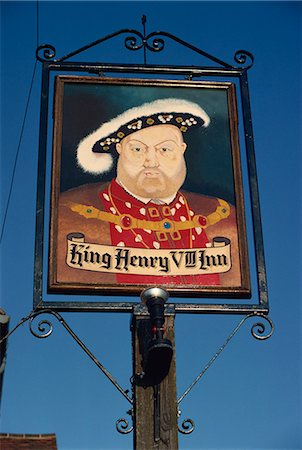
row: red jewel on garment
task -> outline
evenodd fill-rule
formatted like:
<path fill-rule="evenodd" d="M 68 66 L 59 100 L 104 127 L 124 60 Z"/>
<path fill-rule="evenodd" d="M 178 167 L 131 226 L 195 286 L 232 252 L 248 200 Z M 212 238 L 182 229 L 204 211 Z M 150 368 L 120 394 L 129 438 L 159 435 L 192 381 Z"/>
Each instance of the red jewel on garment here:
<path fill-rule="evenodd" d="M 199 224 L 203 227 L 206 226 L 207 222 L 207 221 L 206 217 L 202 216 L 199 216 L 198 219 Z"/>
<path fill-rule="evenodd" d="M 123 215 L 120 220 L 122 227 L 126 229 L 130 228 L 132 223 L 132 219 L 131 216 L 127 215 Z"/>

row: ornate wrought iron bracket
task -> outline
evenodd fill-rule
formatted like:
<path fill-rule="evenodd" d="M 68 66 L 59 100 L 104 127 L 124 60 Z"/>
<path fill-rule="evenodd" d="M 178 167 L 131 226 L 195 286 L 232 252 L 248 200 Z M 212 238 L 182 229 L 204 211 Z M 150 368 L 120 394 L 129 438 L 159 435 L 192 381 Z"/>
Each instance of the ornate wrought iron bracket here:
<path fill-rule="evenodd" d="M 37 325 L 37 331 L 34 330 L 33 325 L 33 321 L 39 316 L 43 314 L 49 314 L 55 316 L 56 318 L 82 349 L 93 361 L 97 366 L 111 382 L 122 395 L 133 405 L 133 399 L 128 396 L 129 390 L 123 390 L 107 369 L 102 365 L 73 331 L 58 312 L 50 310 L 46 311 L 42 310 L 38 311 L 34 310 L 27 316 L 21 319 L 19 323 L 8 333 L 0 340 L 0 344 L 10 336 L 20 327 L 25 323 L 29 321 L 29 328 L 32 335 L 40 339 L 44 339 L 50 336 L 53 331 L 53 326 L 51 322 L 45 319 L 40 321 Z M 133 426 L 129 427 L 129 422 L 123 418 L 119 418 L 116 423 L 116 427 L 117 431 L 123 434 L 127 434 L 133 431 Z M 132 417 L 133 413 L 133 408 L 126 412 Z"/>
<path fill-rule="evenodd" d="M 38 311 L 34 310 L 29 315 L 25 317 L 5 336 L 1 339 L 0 343 L 5 340 L 17 330 L 20 326 L 29 320 L 29 328 L 31 333 L 37 338 L 42 339 L 49 337 L 53 331 L 53 326 L 51 322 L 45 319 L 40 321 L 37 326 L 38 332 L 33 329 L 33 321 L 39 316 L 43 314 L 49 314 L 55 316 L 56 318 L 97 366 L 118 390 L 133 406 L 133 399 L 128 396 L 128 390 L 123 390 L 114 378 L 90 351 L 72 330 L 63 318 L 58 312 L 49 310 L 47 311 Z M 266 328 L 265 324 L 259 321 L 252 325 L 251 330 L 252 336 L 258 340 L 265 340 L 271 337 L 274 331 L 274 325 L 271 319 L 263 314 L 258 313 L 247 315 L 242 319 L 215 354 L 202 370 L 191 384 L 177 401 L 178 406 L 189 393 L 222 352 L 247 319 L 254 318 L 260 318 L 268 323 L 271 329 L 266 334 Z M 124 434 L 128 434 L 133 431 L 134 426 L 129 426 L 129 421 L 124 418 L 119 418 L 116 423 L 116 428 L 119 433 Z M 193 432 L 195 428 L 194 420 L 187 418 L 178 426 L 178 431 L 183 434 L 189 434 Z M 133 415 L 133 408 L 126 412 L 132 417 Z M 178 409 L 178 418 L 182 412 Z"/>
<path fill-rule="evenodd" d="M 29 328 L 31 333 L 36 337 L 40 339 L 49 337 L 53 331 L 53 326 L 50 321 L 45 319 L 40 321 L 37 326 L 38 332 L 33 329 L 33 322 L 38 315 L 45 314 L 50 314 L 56 317 L 56 318 L 67 331 L 73 338 L 81 348 L 92 360 L 97 366 L 111 382 L 122 395 L 133 405 L 133 401 L 128 395 L 129 390 L 123 390 L 107 369 L 102 365 L 79 338 L 71 329 L 60 314 L 54 311 L 33 311 L 27 318 L 29 321 Z M 124 418 L 119 418 L 116 423 L 116 427 L 117 431 L 123 434 L 127 434 L 133 431 L 133 426 L 129 427 L 129 422 Z M 132 408 L 128 413 L 132 416 Z"/>
<path fill-rule="evenodd" d="M 133 401 L 128 395 L 128 390 L 123 390 L 107 369 L 105 368 L 91 352 L 74 332 L 59 313 L 55 311 L 47 310 L 49 311 L 34 311 L 28 316 L 30 332 L 37 338 L 45 338 L 49 337 L 52 333 L 53 329 L 53 325 L 50 321 L 45 319 L 40 321 L 37 326 L 38 332 L 33 330 L 33 323 L 34 319 L 42 314 L 49 314 L 55 316 L 56 318 L 67 331 L 73 338 L 81 348 L 92 360 L 95 364 L 104 374 L 111 382 L 122 395 L 133 405 Z"/>
<path fill-rule="evenodd" d="M 274 326 L 272 320 L 266 316 L 262 314 L 249 314 L 243 318 L 228 337 L 223 344 L 216 353 L 206 365 L 180 398 L 177 401 L 178 406 L 181 401 L 185 398 L 200 379 L 204 374 L 210 367 L 225 348 L 247 319 L 252 318 L 259 318 L 264 319 L 268 323 L 270 327 L 270 331 L 265 335 L 266 329 L 265 324 L 258 322 L 252 325 L 251 333 L 254 338 L 258 340 L 265 340 L 271 337 L 274 331 Z M 194 423 L 192 419 L 187 418 L 182 422 L 181 426 L 178 426 L 178 430 L 183 434 L 189 434 L 193 432 L 195 428 Z M 178 417 L 180 417 L 182 411 L 178 410 Z"/>
<path fill-rule="evenodd" d="M 146 34 L 146 23 L 147 19 L 144 14 L 141 19 L 143 27 L 143 33 L 137 30 L 127 28 L 114 32 L 77 49 L 60 58 L 55 58 L 56 54 L 56 50 L 54 46 L 50 44 L 46 44 L 39 46 L 36 50 L 36 59 L 42 62 L 52 61 L 58 63 L 66 61 L 75 56 L 114 38 L 121 35 L 128 34 L 125 38 L 124 43 L 125 48 L 132 51 L 137 51 L 143 49 L 143 64 L 147 66 L 147 50 L 151 52 L 160 52 L 164 50 L 166 43 L 163 38 L 167 38 L 189 49 L 214 63 L 227 69 L 236 69 L 237 67 L 229 64 L 205 51 L 185 41 L 168 32 L 162 31 L 156 31 Z M 235 51 L 234 60 L 242 69 L 248 69 L 252 67 L 254 61 L 254 57 L 250 52 L 243 50 Z"/>

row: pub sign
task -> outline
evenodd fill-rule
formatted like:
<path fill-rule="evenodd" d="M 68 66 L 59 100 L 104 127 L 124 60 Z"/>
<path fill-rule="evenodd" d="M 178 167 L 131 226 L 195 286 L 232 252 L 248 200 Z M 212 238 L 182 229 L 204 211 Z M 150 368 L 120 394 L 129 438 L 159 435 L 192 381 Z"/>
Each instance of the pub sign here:
<path fill-rule="evenodd" d="M 50 249 L 49 264 L 49 290 L 53 292 L 118 293 L 132 294 L 151 286 L 160 286 L 178 295 L 223 296 L 238 295 L 248 297 L 250 290 L 240 157 L 235 85 L 229 82 L 197 81 L 193 82 L 174 80 L 103 78 L 64 75 L 55 77 L 55 91 Z"/>

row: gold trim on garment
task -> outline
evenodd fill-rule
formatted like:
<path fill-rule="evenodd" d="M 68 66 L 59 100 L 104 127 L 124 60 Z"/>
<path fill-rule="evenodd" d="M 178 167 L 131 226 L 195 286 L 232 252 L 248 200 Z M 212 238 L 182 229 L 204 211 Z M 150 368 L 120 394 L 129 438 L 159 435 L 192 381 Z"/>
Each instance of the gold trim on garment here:
<path fill-rule="evenodd" d="M 199 227 L 203 229 L 215 224 L 226 218 L 230 215 L 230 206 L 226 201 L 217 198 L 219 205 L 214 212 L 207 216 L 199 215 L 198 214 L 184 221 L 177 221 L 166 218 L 159 221 L 153 221 L 141 219 L 138 219 L 129 214 L 123 214 L 119 213 L 115 214 L 103 211 L 100 210 L 92 206 L 69 202 L 67 206 L 74 212 L 88 219 L 95 219 L 114 224 L 120 226 L 123 230 L 144 229 L 159 232 L 172 233 Z"/>

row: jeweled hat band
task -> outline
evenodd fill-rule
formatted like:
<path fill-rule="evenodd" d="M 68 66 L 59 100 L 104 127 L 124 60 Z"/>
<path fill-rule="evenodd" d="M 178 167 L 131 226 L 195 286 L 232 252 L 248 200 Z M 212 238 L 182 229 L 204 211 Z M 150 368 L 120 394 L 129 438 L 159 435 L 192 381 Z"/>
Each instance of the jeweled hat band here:
<path fill-rule="evenodd" d="M 166 124 L 177 126 L 182 133 L 185 133 L 191 126 L 203 126 L 205 122 L 202 118 L 185 113 L 184 114 L 174 113 L 166 114 L 163 113 L 159 114 L 155 114 L 143 117 L 137 118 L 123 125 L 115 132 L 103 139 L 101 139 L 94 144 L 92 151 L 96 153 L 107 153 L 115 148 L 115 144 L 120 142 L 125 137 L 132 133 L 151 126 Z"/>
<path fill-rule="evenodd" d="M 77 150 L 77 163 L 84 171 L 94 174 L 99 174 L 107 172 L 112 168 L 114 160 L 111 152 L 122 139 L 132 133 L 154 125 L 159 125 L 168 124 L 177 126 L 182 133 L 193 127 L 207 127 L 210 122 L 208 115 L 198 104 L 183 99 L 171 98 L 166 98 L 153 101 L 127 110 L 109 121 L 104 123 L 97 129 L 83 139 L 79 144 Z"/>

